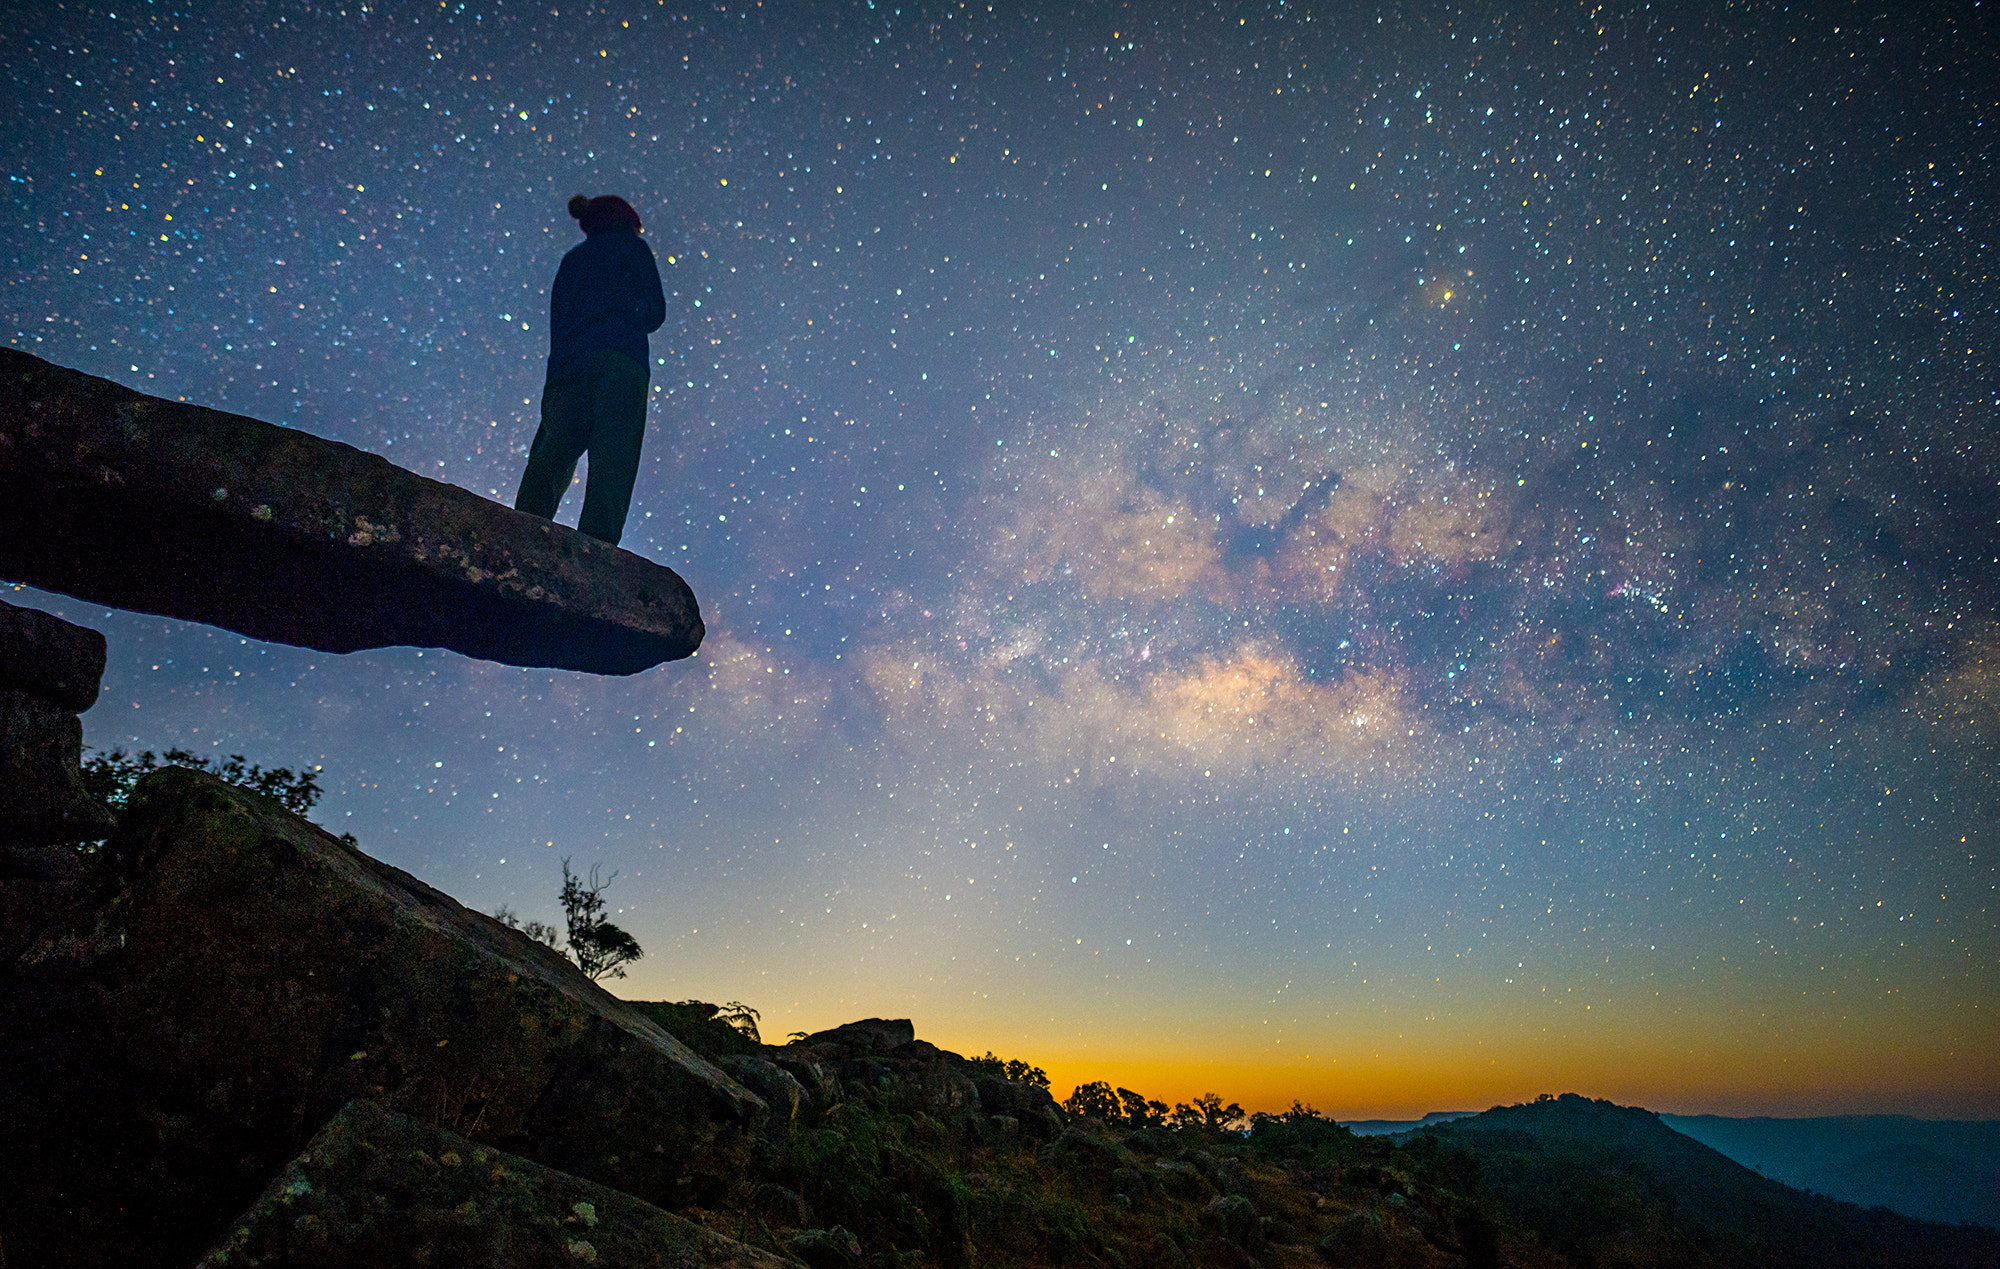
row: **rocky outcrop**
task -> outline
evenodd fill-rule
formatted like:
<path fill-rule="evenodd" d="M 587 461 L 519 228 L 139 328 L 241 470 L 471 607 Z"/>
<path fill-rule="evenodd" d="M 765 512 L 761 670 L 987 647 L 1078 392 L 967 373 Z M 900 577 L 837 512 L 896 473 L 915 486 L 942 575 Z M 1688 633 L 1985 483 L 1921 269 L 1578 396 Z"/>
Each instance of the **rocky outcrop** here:
<path fill-rule="evenodd" d="M 265 799 L 191 770 L 165 769 L 140 782 L 88 885 L 0 976 L 0 1193 L 0 1245 L 18 1263 L 187 1264 L 349 1100 L 368 1099 L 478 1141 L 670 1208 L 720 1192 L 745 1169 L 765 1103 L 546 947 L 344 844 Z"/>
<path fill-rule="evenodd" d="M 1015 1121 L 1030 1137 L 1045 1138 L 1061 1133 L 1066 1123 L 1063 1114 L 1047 1088 L 1023 1082 L 983 1075 L 974 1082 L 983 1112 L 989 1116 Z"/>
<path fill-rule="evenodd" d="M 871 1018 L 857 1021 L 806 1036 L 799 1044 L 800 1048 L 836 1051 L 843 1057 L 859 1057 L 867 1055 L 892 1053 L 915 1042 L 914 1023 L 909 1019 L 893 1019 Z"/>
<path fill-rule="evenodd" d="M 359 1265 L 449 1265 L 457 1269 L 529 1269 L 534 1266 L 671 1266 L 677 1269 L 785 1269 L 787 1259 L 742 1244 L 619 1191 L 553 1170 L 362 1100 L 336 1113 L 200 1262 L 200 1269 L 339 1269 Z"/>
<path fill-rule="evenodd" d="M 154 397 L 8 349 L 0 349 L 0 576 L 99 603 L 223 626 L 257 638 L 335 652 L 396 645 L 437 646 L 509 664 L 627 674 L 694 653 L 705 632 L 694 595 L 677 573 L 628 552 L 414 473 L 350 446 L 242 416 Z"/>
<path fill-rule="evenodd" d="M 37 610 L 0 602 L 0 690 L 20 690 L 73 714 L 81 714 L 97 702 L 107 654 L 106 640 L 101 633 Z"/>
<path fill-rule="evenodd" d="M 1066 1121 L 1047 1088 L 987 1075 L 966 1058 L 916 1038 L 911 1020 L 873 1018 L 809 1035 L 770 1054 L 774 1061 L 794 1077 L 811 1099 L 828 1106 L 848 1090 L 876 1093 L 908 1112 L 924 1114 L 948 1129 L 978 1138 L 992 1132 L 1025 1131 L 1031 1138 L 1049 1138 L 1061 1132 Z"/>
<path fill-rule="evenodd" d="M 110 813 L 83 789 L 80 771 L 82 731 L 78 714 L 95 703 L 106 658 L 106 643 L 101 633 L 34 610 L 0 602 L 0 853 L 0 862 L 12 861 L 10 872 L 37 866 L 31 855 L 15 848 L 102 838 L 111 830 Z"/>

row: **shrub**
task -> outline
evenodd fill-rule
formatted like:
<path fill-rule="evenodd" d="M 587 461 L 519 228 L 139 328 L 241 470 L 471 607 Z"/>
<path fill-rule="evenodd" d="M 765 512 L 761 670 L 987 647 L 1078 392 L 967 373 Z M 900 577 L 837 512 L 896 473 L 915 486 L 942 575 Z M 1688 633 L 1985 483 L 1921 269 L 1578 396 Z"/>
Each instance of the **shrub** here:
<path fill-rule="evenodd" d="M 562 859 L 563 885 L 557 899 L 565 912 L 566 942 L 560 941 L 556 927 L 535 919 L 525 923 L 505 904 L 494 912 L 495 919 L 568 956 L 593 980 L 625 977 L 623 966 L 645 955 L 633 936 L 604 917 L 605 903 L 601 896 L 617 872 L 600 881 L 598 866 L 593 864 L 587 884 L 571 871 L 569 856 Z M 727 1021 L 756 1040 L 756 1011 L 735 1002 L 725 1008 Z"/>
<path fill-rule="evenodd" d="M 559 900 L 566 914 L 568 953 L 592 980 L 625 977 L 623 966 L 642 957 L 644 952 L 633 936 L 604 917 L 605 902 L 600 895 L 617 873 L 599 882 L 597 865 L 592 866 L 589 886 L 569 870 L 569 858 L 562 860 L 563 884 Z"/>
<path fill-rule="evenodd" d="M 983 1055 L 969 1060 L 976 1070 L 985 1076 L 1023 1082 L 1037 1087 L 1050 1088 L 1049 1078 L 1041 1068 L 1019 1060 L 1002 1060 L 990 1050 Z"/>
<path fill-rule="evenodd" d="M 318 802 L 323 792 L 315 779 L 320 768 L 296 772 L 286 767 L 267 768 L 246 762 L 243 754 L 230 755 L 219 763 L 209 757 L 176 747 L 157 757 L 150 749 L 132 757 L 120 748 L 105 752 L 87 748 L 81 765 L 85 788 L 114 812 L 123 811 L 137 781 L 156 769 L 176 766 L 205 771 L 235 785 L 272 798 L 294 813 L 302 816 Z"/>
<path fill-rule="evenodd" d="M 1062 1104 L 1064 1109 L 1073 1116 L 1089 1116 L 1108 1121 L 1119 1119 L 1121 1112 L 1120 1100 L 1109 1084 L 1101 1081 L 1095 1081 L 1078 1086 Z"/>

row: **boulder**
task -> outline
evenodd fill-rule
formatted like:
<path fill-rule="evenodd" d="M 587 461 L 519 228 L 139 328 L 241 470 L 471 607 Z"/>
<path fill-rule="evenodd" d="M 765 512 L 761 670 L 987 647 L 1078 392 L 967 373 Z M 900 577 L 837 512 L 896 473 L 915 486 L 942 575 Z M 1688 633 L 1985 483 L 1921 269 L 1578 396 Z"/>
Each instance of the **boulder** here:
<path fill-rule="evenodd" d="M 1204 1202 L 1214 1195 L 1216 1189 L 1193 1165 L 1182 1161 L 1161 1159 L 1153 1161 L 1154 1181 L 1164 1193 L 1176 1200 L 1190 1202 Z"/>
<path fill-rule="evenodd" d="M 0 349 L 0 576 L 99 603 L 222 626 L 257 638 L 335 652 L 396 645 L 435 646 L 509 664 L 629 674 L 694 653 L 705 633 L 694 594 L 673 570 L 340 443 L 246 417 L 146 395 L 9 349 Z"/>
<path fill-rule="evenodd" d="M 839 1067 L 840 1079 L 845 1087 L 860 1090 L 866 1090 L 887 1094 L 891 1092 L 897 1077 L 897 1068 L 884 1059 L 869 1057 L 854 1057 L 842 1062 Z"/>
<path fill-rule="evenodd" d="M 1140 1160 L 1104 1130 L 1102 1122 L 1092 1119 L 1072 1120 L 1040 1153 L 1045 1161 L 1060 1162 L 1063 1166 L 1090 1174 L 1107 1175 L 1121 1168 L 1135 1171 Z"/>
<path fill-rule="evenodd" d="M 802 1231 L 788 1240 L 787 1249 L 810 1269 L 848 1269 L 861 1263 L 862 1250 L 860 1242 L 851 1232 L 840 1226 L 829 1229 L 812 1229 Z"/>
<path fill-rule="evenodd" d="M 770 1113 L 766 1117 L 767 1127 L 774 1135 L 781 1136 L 790 1130 L 801 1114 L 811 1103 L 810 1095 L 794 1075 L 770 1059 L 754 1055 L 726 1055 L 717 1059 L 717 1065 L 743 1086 L 755 1092 L 765 1102 Z"/>
<path fill-rule="evenodd" d="M 1253 1260 L 1261 1262 L 1269 1259 L 1270 1251 L 1260 1218 L 1249 1200 L 1241 1195 L 1225 1195 L 1211 1200 L 1204 1210 L 1204 1218 L 1216 1225 L 1225 1237 Z"/>
<path fill-rule="evenodd" d="M 871 1018 L 850 1023 L 809 1035 L 792 1046 L 816 1054 L 826 1054 L 821 1060 L 861 1057 L 889 1053 L 915 1041 L 913 1022 L 908 1019 L 889 1019 Z"/>
<path fill-rule="evenodd" d="M 111 830 L 111 813 L 85 790 L 81 779 L 82 725 L 77 715 L 95 703 L 107 653 L 103 634 L 42 612 L 0 602 L 0 856 L 17 848 L 104 838 Z M 16 870 L 0 857 L 0 878 Z"/>
<path fill-rule="evenodd" d="M 0 842 L 44 844 L 93 840 L 107 836 L 111 827 L 111 813 L 87 793 L 81 781 L 82 725 L 75 713 L 24 692 L 0 687 L 0 815 Z"/>
<path fill-rule="evenodd" d="M 105 851 L 101 880 L 68 920 L 44 931 L 0 974 L 0 1183 L 0 1246 L 21 1263 L 93 1263 L 77 1246 L 95 1246 L 97 1263 L 187 1264 L 343 1104 L 363 1097 L 481 1142 L 669 1207 L 721 1191 L 745 1168 L 764 1103 L 546 947 L 352 848 L 266 799 L 194 771 L 167 768 L 142 780 Z"/>
<path fill-rule="evenodd" d="M 1066 1123 L 1063 1113 L 1048 1089 L 1024 1082 L 988 1076 L 977 1078 L 975 1084 L 982 1110 L 989 1115 L 1010 1118 L 1018 1122 L 1022 1130 L 1039 1139 L 1051 1139 L 1061 1133 Z"/>
<path fill-rule="evenodd" d="M 870 1018 L 814 1033 L 770 1053 L 793 1073 L 815 1103 L 825 1108 L 847 1089 L 863 1089 L 883 1095 L 898 1111 L 933 1119 L 955 1135 L 983 1135 L 988 1128 L 975 1066 L 961 1055 L 916 1038 L 911 1020 Z"/>
<path fill-rule="evenodd" d="M 0 689 L 20 690 L 76 715 L 95 705 L 106 663 L 107 643 L 101 632 L 71 623 L 46 612 L 0 602 Z"/>
<path fill-rule="evenodd" d="M 750 1187 L 749 1208 L 772 1225 L 786 1228 L 803 1229 L 811 1223 L 810 1209 L 801 1196 L 788 1187 L 770 1182 L 757 1182 Z"/>
<path fill-rule="evenodd" d="M 1239 1160 L 1226 1156 L 1219 1157 L 1207 1151 L 1188 1152 L 1185 1158 L 1225 1195 L 1250 1195 L 1253 1189 L 1247 1171 Z"/>
<path fill-rule="evenodd" d="M 943 1060 L 911 1063 L 897 1084 L 895 1101 L 904 1110 L 929 1116 L 962 1135 L 981 1116 L 983 1107 L 975 1082 L 966 1068 L 970 1065 L 948 1053 Z"/>
<path fill-rule="evenodd" d="M 841 1089 L 837 1079 L 818 1063 L 795 1053 L 789 1047 L 768 1049 L 771 1060 L 795 1079 L 813 1104 L 824 1109 L 840 1098 Z"/>
<path fill-rule="evenodd" d="M 447 1265 L 469 1269 L 522 1269 L 593 1264 L 691 1269 L 783 1269 L 791 1262 L 725 1237 L 629 1195 L 486 1146 L 364 1100 L 343 1107 L 310 1141 L 199 1263 L 201 1269 L 338 1269 L 358 1265 Z"/>

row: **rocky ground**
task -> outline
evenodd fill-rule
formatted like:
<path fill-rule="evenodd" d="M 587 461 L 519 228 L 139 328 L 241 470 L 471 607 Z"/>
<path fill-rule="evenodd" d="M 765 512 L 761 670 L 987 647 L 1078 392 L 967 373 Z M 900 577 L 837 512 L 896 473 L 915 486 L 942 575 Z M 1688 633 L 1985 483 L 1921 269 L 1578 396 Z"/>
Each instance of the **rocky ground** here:
<path fill-rule="evenodd" d="M 1026 1063 L 966 1058 L 918 1039 L 909 1020 L 867 1019 L 770 1047 L 704 1003 L 615 999 L 556 950 L 375 859 L 262 795 L 200 771 L 168 766 L 140 779 L 115 816 L 80 781 L 78 710 L 89 706 L 105 652 L 96 633 L 0 604 L 0 1266 L 552 1266 L 909 1267 L 1377 1265 L 1469 1269 L 1579 1265 L 2000 1266 L 2000 1233 L 1867 1211 L 1776 1185 L 1665 1127 L 1652 1113 L 1564 1095 L 1391 1137 L 1360 1138 L 1305 1107 L 1274 1115 L 1176 1114 L 1137 1098 L 1071 1099 L 1071 1110 L 1124 1104 L 1133 1115 L 1067 1113 Z"/>
<path fill-rule="evenodd" d="M 918 1039 L 909 1020 L 866 1019 L 778 1046 L 760 1044 L 702 1003 L 614 999 L 553 950 L 378 861 L 258 795 L 199 772 L 166 768 L 140 782 L 110 839 L 91 847 L 11 845 L 0 853 L 0 950 L 0 1254 L 8 1265 L 640 1265 L 715 1266 L 1370 1265 L 2000 1265 L 2000 1235 L 1865 1211 L 1776 1186 L 1667 1129 L 1650 1113 L 1566 1096 L 1392 1138 L 1360 1138 L 1305 1108 L 1230 1125 L 1065 1114 L 1046 1088 Z"/>
<path fill-rule="evenodd" d="M 11 1264 L 187 1265 L 195 1262 L 298 1263 L 304 1228 L 335 1263 L 342 1236 L 386 1254 L 393 1233 L 437 1250 L 453 1221 L 517 1251 L 543 1237 L 610 1246 L 576 1234 L 575 1202 L 623 1228 L 671 1213 L 723 1239 L 680 1241 L 682 1263 L 760 1263 L 753 1250 L 811 1264 L 1287 1263 L 1352 1246 L 1414 1264 L 1451 1264 L 1479 1220 L 1393 1160 L 1349 1167 L 1325 1160 L 1369 1149 L 1332 1125 L 1289 1166 L 1243 1155 L 1251 1137 L 1068 1118 L 1047 1091 L 916 1039 L 909 1021 L 864 1020 L 782 1046 L 759 1046 L 697 1004 L 634 1004 L 611 997 L 556 952 L 377 861 L 260 796 L 196 771 L 169 768 L 146 778 L 101 847 L 10 847 L 9 889 L 36 899 L 10 905 L 0 1025 L 0 1082 L 16 1093 L 0 1106 L 0 1244 Z M 280 1223 L 292 1252 L 261 1260 Z M 62 869 L 29 866 L 56 850 L 69 852 Z M 636 1208 L 577 1194 L 629 1196 Z"/>

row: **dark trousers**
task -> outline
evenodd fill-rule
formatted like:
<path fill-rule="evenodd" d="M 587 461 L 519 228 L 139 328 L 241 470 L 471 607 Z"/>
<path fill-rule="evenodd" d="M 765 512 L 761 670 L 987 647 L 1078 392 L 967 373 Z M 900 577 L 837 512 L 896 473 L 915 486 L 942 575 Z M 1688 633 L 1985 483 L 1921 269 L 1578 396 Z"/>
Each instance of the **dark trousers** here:
<path fill-rule="evenodd" d="M 515 509 L 551 520 L 572 481 L 578 459 L 587 451 L 590 459 L 584 505 L 577 527 L 582 533 L 614 545 L 620 540 L 636 477 L 645 428 L 649 367 L 619 352 L 599 348 L 583 353 L 544 385 L 540 421 L 516 499 Z"/>

